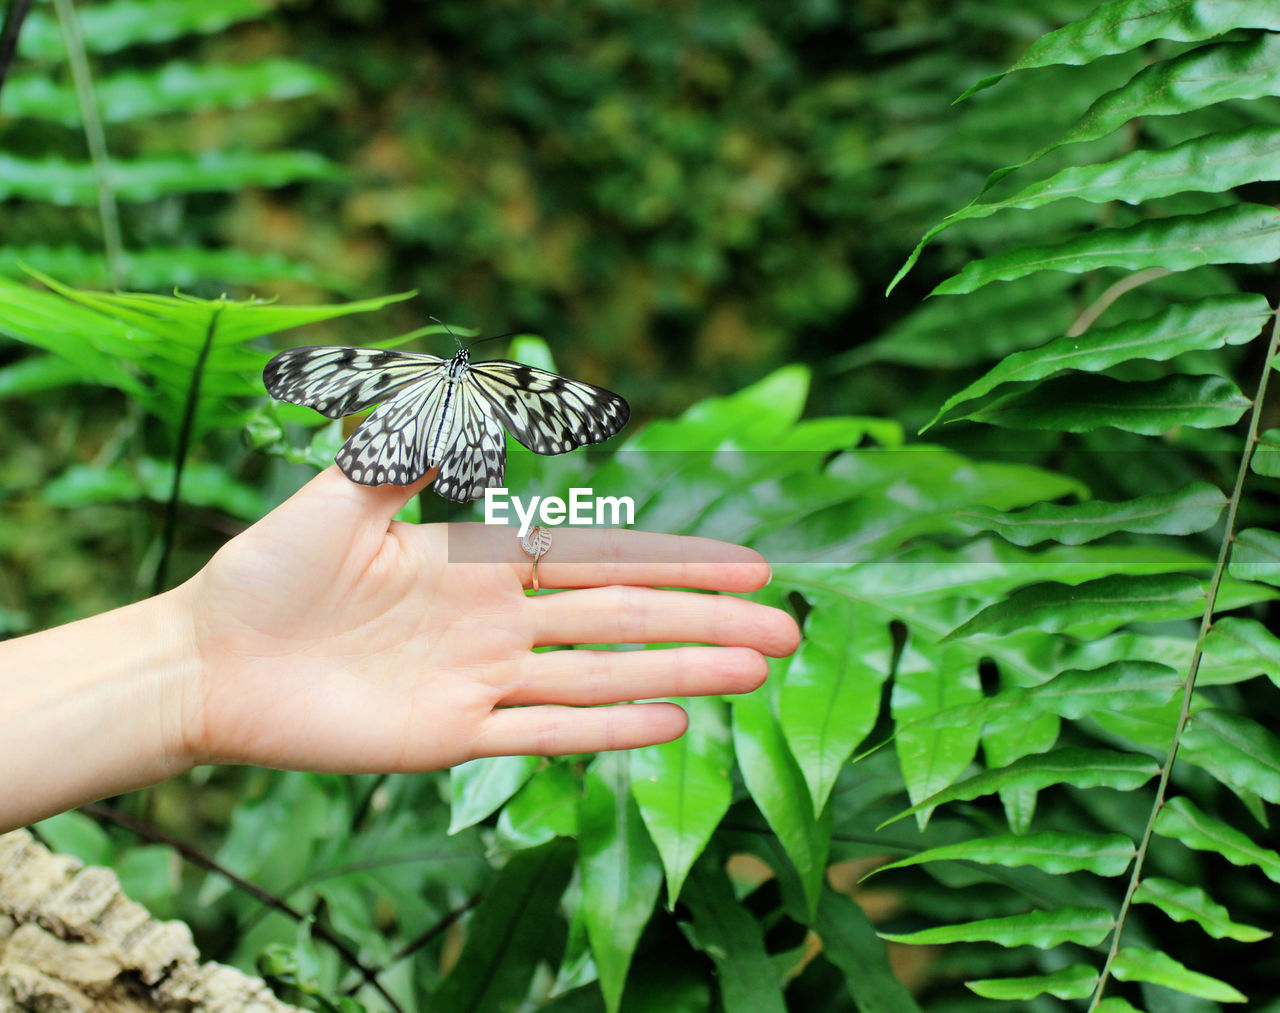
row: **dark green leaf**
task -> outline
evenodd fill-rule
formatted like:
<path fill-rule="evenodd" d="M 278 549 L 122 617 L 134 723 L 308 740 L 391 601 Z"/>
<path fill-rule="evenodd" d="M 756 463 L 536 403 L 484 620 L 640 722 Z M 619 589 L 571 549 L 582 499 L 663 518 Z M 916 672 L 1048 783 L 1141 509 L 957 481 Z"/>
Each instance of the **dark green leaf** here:
<path fill-rule="evenodd" d="M 1256 528 L 1250 528 L 1236 534 L 1233 541 L 1228 571 L 1231 575 L 1240 580 L 1262 581 L 1280 587 L 1280 534 Z"/>
<path fill-rule="evenodd" d="M 1194 713 L 1181 739 L 1179 757 L 1207 770 L 1223 783 L 1241 792 L 1252 792 L 1273 803 L 1280 802 L 1280 739 L 1260 724 L 1242 715 L 1218 708 L 1209 708 Z"/>
<path fill-rule="evenodd" d="M 1226 908 L 1212 900 L 1208 893 L 1198 887 L 1185 885 L 1165 878 L 1144 878 L 1133 896 L 1133 903 L 1147 903 L 1158 907 L 1174 920 L 1180 922 L 1195 921 L 1211 936 L 1218 939 L 1229 938 L 1244 942 L 1256 942 L 1269 937 L 1273 933 L 1251 926 L 1233 922 Z"/>
<path fill-rule="evenodd" d="M 1272 882 L 1280 883 L 1280 854 L 1259 846 L 1245 834 L 1203 812 L 1186 797 L 1180 796 L 1168 800 L 1162 808 L 1155 823 L 1155 832 L 1181 842 L 1189 848 L 1217 853 L 1236 866 L 1257 865 Z"/>
<path fill-rule="evenodd" d="M 813 926 L 822 941 L 823 955 L 842 972 L 850 995 L 854 1000 L 860 1013 L 919 1013 L 919 1007 L 910 993 L 893 972 L 889 964 L 886 950 L 865 911 L 846 896 L 826 887 L 821 893 Z"/>

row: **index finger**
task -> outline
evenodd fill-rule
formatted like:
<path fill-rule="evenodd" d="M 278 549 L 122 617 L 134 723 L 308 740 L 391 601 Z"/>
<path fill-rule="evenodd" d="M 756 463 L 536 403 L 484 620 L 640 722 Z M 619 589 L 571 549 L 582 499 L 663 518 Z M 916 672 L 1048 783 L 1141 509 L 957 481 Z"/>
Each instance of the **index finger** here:
<path fill-rule="evenodd" d="M 631 529 L 558 527 L 542 529 L 552 533 L 552 545 L 539 560 L 540 587 L 561 589 L 621 585 L 682 587 L 731 592 L 751 592 L 765 585 L 771 576 L 767 560 L 753 549 L 714 539 L 656 533 Z M 469 524 L 449 525 L 449 562 L 501 562 L 511 565 L 525 586 L 530 586 L 533 559 L 522 550 L 516 527 Z"/>

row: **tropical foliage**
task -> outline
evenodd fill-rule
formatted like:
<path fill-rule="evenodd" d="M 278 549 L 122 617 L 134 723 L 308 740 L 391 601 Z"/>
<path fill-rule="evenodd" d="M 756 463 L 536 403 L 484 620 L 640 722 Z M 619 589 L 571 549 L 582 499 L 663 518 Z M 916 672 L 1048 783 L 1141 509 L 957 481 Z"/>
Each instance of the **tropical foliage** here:
<path fill-rule="evenodd" d="M 1224 1003 L 1280 1004 L 1280 982 L 1266 945 L 1280 909 L 1280 858 L 1267 804 L 1280 802 L 1277 486 L 1280 434 L 1266 391 L 1280 336 L 1272 305 L 1280 223 L 1279 1 L 1141 0 L 1062 4 L 1007 0 L 985 5 L 803 5 L 786 17 L 771 5 L 678 5 L 672 25 L 644 5 L 583 4 L 561 11 L 445 3 L 409 16 L 428 37 L 455 41 L 428 60 L 438 120 L 409 122 L 381 163 L 393 179 L 342 196 L 384 225 L 383 291 L 405 280 L 391 252 L 461 252 L 422 284 L 454 314 L 452 285 L 551 332 L 617 334 L 619 351 L 586 341 L 578 359 L 624 370 L 661 349 L 640 333 L 662 325 L 693 336 L 688 362 L 739 356 L 718 379 L 753 378 L 676 411 L 664 390 L 613 449 L 546 459 L 512 449 L 509 484 L 554 493 L 584 482 L 637 497 L 636 526 L 744 541 L 770 557 L 775 576 L 758 598 L 795 611 L 806 640 L 754 695 L 686 700 L 691 730 L 678 742 L 625 754 L 480 760 L 437 775 L 356 777 L 213 769 L 37 827 L 52 845 L 117 869 L 133 897 L 192 924 L 211 956 L 261 970 L 289 999 L 320 1009 L 541 1010 L 1207 1010 Z M 299 341 L 352 313 L 385 344 L 406 319 L 395 297 L 316 306 L 87 291 L 31 275 L 0 285 L 0 331 L 8 337 L 0 393 L 40 416 L 92 383 L 122 419 L 56 470 L 20 454 L 5 470 L 26 482 L 0 532 L 0 575 L 33 570 L 45 536 L 22 533 L 35 517 L 87 524 L 74 551 L 124 556 L 117 595 L 190 572 L 226 530 L 258 516 L 333 452 L 340 426 L 263 403 L 256 379 L 270 335 L 304 325 Z M 57 616 L 58 572 L 24 597 L 0 582 L 0 619 L 14 629 Z M 418 40 L 403 32 L 351 80 L 380 102 L 415 84 L 387 69 Z M 273 98 L 208 60 L 186 65 L 217 108 Z M 130 65 L 132 37 L 85 52 L 124 56 L 97 84 L 106 137 L 115 129 L 107 82 L 176 72 Z M 338 22 L 378 34 L 378 5 L 329 6 L 297 33 L 312 45 Z M 57 105 L 14 78 L 0 95 L 48 122 L 76 122 L 72 91 Z M 48 18 L 23 39 L 30 59 L 58 60 L 66 46 Z M 198 188 L 198 162 L 175 140 L 175 187 Z M 65 192 L 93 206 L 102 184 L 83 163 Z M 85 5 L 108 26 L 156 0 Z M 611 382 L 639 404 L 656 374 L 638 370 Z M 136 100 L 137 118 L 188 113 L 175 84 L 161 109 Z M 509 354 L 548 366 L 550 346 L 525 335 Z M 172 37 L 227 28 L 212 16 L 172 21 Z M 210 219 L 186 212 L 181 237 L 208 241 Z M 498 166 L 477 184 L 458 151 Z M 333 201 L 329 171 L 299 203 Z M 255 277 L 202 265 L 193 279 Z M 140 499 L 164 505 L 150 517 L 119 506 Z M 75 432 L 104 428 L 89 410 Z M 407 165 L 436 169 L 410 185 Z M 51 191 L 9 191 L 53 204 Z"/>

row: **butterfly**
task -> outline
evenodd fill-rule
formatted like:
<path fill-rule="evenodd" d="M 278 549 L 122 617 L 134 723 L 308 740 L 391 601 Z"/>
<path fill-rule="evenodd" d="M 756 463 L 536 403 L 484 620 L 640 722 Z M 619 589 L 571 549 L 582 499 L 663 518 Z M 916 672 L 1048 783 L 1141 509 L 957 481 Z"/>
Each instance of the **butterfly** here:
<path fill-rule="evenodd" d="M 482 496 L 486 488 L 502 486 L 505 472 L 505 427 L 527 448 L 542 455 L 561 454 L 583 445 L 599 443 L 616 434 L 627 423 L 631 409 L 623 398 L 609 390 L 516 362 L 498 359 L 471 364 L 469 348 L 462 346 L 450 360 L 427 354 L 368 348 L 308 345 L 281 352 L 268 361 L 262 376 L 268 392 L 276 399 L 313 408 L 328 418 L 338 418 L 379 405 L 340 448 L 335 460 L 347 477 L 361 485 L 410 485 L 433 467 L 440 468 L 432 488 L 446 499 L 464 503 Z"/>

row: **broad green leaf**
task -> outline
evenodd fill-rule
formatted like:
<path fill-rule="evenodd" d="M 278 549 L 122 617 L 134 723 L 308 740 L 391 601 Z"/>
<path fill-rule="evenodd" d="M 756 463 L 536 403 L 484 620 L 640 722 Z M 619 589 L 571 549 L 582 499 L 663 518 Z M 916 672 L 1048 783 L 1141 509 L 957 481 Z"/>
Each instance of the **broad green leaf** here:
<path fill-rule="evenodd" d="M 431 997 L 431 1013 L 486 1010 L 516 1010 L 526 994 L 537 964 L 546 957 L 556 935 L 557 910 L 572 869 L 572 847 L 558 840 L 535 849 L 516 853 L 491 883 L 470 921 L 463 950 L 449 973 Z"/>
<path fill-rule="evenodd" d="M 874 873 L 934 861 L 963 861 L 1012 867 L 1033 866 L 1054 875 L 1086 870 L 1100 876 L 1118 876 L 1128 868 L 1135 852 L 1133 841 L 1121 834 L 1093 834 L 1044 831 L 1027 835 L 1007 834 L 969 840 L 928 849 L 878 868 Z"/>
<path fill-rule="evenodd" d="M 1251 459 L 1251 468 L 1255 473 L 1270 477 L 1280 477 L 1280 429 L 1272 429 L 1262 432 Z"/>
<path fill-rule="evenodd" d="M 748 791 L 785 850 L 800 877 L 810 912 L 817 906 L 831 841 L 832 808 L 829 804 L 821 816 L 815 817 L 803 774 L 788 749 L 780 727 L 773 715 L 766 694 L 758 692 L 733 698 L 733 740 L 738 763 Z"/>
<path fill-rule="evenodd" d="M 1104 999 L 1097 1007 L 1096 1013 L 1143 1013 L 1143 1011 L 1134 1006 L 1124 999 L 1117 997 L 1112 997 Z"/>
<path fill-rule="evenodd" d="M 116 123 L 172 113 L 214 109 L 242 108 L 261 102 L 331 94 L 337 89 L 333 77 L 301 61 L 276 57 L 240 64 L 169 62 L 154 70 L 107 75 L 94 80 L 95 100 L 103 122 Z M 10 117 L 30 117 L 58 122 L 78 130 L 81 124 L 79 104 L 72 86 L 43 75 L 29 74 L 7 80 L 4 91 L 6 114 Z"/>
<path fill-rule="evenodd" d="M 1272 935 L 1270 931 L 1233 922 L 1227 909 L 1213 900 L 1207 892 L 1198 887 L 1181 884 L 1173 880 L 1157 877 L 1142 879 L 1133 897 L 1133 903 L 1148 903 L 1157 907 L 1177 922 L 1195 921 L 1214 939 L 1230 938 L 1243 942 L 1256 942 Z"/>
<path fill-rule="evenodd" d="M 1205 588 L 1201 580 L 1184 574 L 1172 573 L 1155 575 L 1106 577 L 1072 586 L 1056 583 L 1033 584 L 986 608 L 948 635 L 949 639 L 961 639 L 980 634 L 1002 636 L 1030 627 L 1049 633 L 1071 631 L 1087 635 L 1098 635 L 1133 621 L 1153 622 L 1197 616 L 1204 608 Z"/>
<path fill-rule="evenodd" d="M 49 504 L 64 508 L 75 508 L 96 503 L 119 502 L 134 503 L 142 499 L 164 504 L 170 496 L 174 479 L 174 464 L 142 456 L 131 469 L 122 466 L 98 467 L 76 464 L 49 481 L 41 492 L 41 498 Z M 247 521 L 255 521 L 271 509 L 271 501 L 256 487 L 237 481 L 224 466 L 203 461 L 189 461 L 185 466 L 182 479 L 182 501 L 187 504 L 218 510 Z"/>
<path fill-rule="evenodd" d="M 1280 686 L 1280 640 L 1258 621 L 1236 616 L 1226 616 L 1215 620 L 1205 643 L 1202 672 L 1205 666 L 1205 660 L 1211 660 L 1219 653 L 1225 653 L 1218 645 L 1225 640 L 1248 649 L 1258 667 L 1276 684 Z"/>
<path fill-rule="evenodd" d="M 981 219 L 1006 209 L 1032 209 L 1069 197 L 1096 203 L 1120 201 L 1133 205 L 1187 191 L 1223 192 L 1261 180 L 1272 180 L 1280 176 L 1280 129 L 1267 125 L 1189 139 L 1166 150 L 1135 150 L 1107 163 L 1068 167 L 1046 179 L 1028 185 L 1010 197 L 996 201 L 970 203 L 927 231 L 900 271 L 895 282 L 914 266 L 922 249 L 941 232 L 964 221 Z"/>
<path fill-rule="evenodd" d="M 920 802 L 953 783 L 971 764 L 976 754 L 982 722 L 944 723 L 935 726 L 928 720 L 935 714 L 981 701 L 982 693 L 977 666 L 972 652 L 963 645 L 945 644 L 914 647 L 908 644 L 896 669 L 890 704 L 892 714 L 898 728 L 894 744 L 908 793 L 913 802 Z M 927 820 L 928 812 L 923 810 L 917 818 L 921 825 Z"/>
<path fill-rule="evenodd" d="M 902 934 L 881 933 L 881 937 L 894 942 L 911 945 L 925 945 L 964 942 L 992 942 L 1005 947 L 1028 945 L 1046 949 L 1066 943 L 1088 946 L 1098 945 L 1109 935 L 1114 925 L 1113 915 L 1104 908 L 1081 908 L 1068 906 L 1049 910 L 1037 910 L 1018 915 L 978 920 Z"/>
<path fill-rule="evenodd" d="M 542 761 L 538 756 L 497 756 L 481 758 L 457 765 L 450 770 L 451 808 L 450 834 L 455 833 L 488 817 L 511 798 L 532 776 Z"/>
<path fill-rule="evenodd" d="M 1239 420 L 1251 404 L 1231 380 L 1215 375 L 1193 376 L 1179 374 L 1152 381 L 1124 381 L 1082 373 L 1075 373 L 1047 380 L 1026 391 L 1003 396 L 961 419 L 1017 429 L 1044 429 L 1077 433 L 1110 427 L 1147 435 L 1159 435 L 1181 426 L 1206 429 L 1223 427 Z"/>
<path fill-rule="evenodd" d="M 1256 337 L 1270 310 L 1262 296 L 1233 294 L 1185 304 L 1176 304 L 1154 316 L 1090 330 L 1080 335 L 1060 336 L 1042 347 L 1018 352 L 1003 358 L 986 374 L 946 400 L 926 430 L 957 405 L 989 393 L 1002 383 L 1040 380 L 1063 370 L 1096 372 L 1132 359 L 1166 360 L 1189 351 L 1221 348 L 1228 344 L 1242 344 Z"/>
<path fill-rule="evenodd" d="M 912 996 L 890 967 L 886 949 L 865 911 L 850 898 L 826 887 L 821 893 L 813 927 L 821 940 L 823 956 L 840 970 L 859 1013 L 920 1013 L 920 1009 Z"/>
<path fill-rule="evenodd" d="M 1049 994 L 1063 1000 L 1088 998 L 1096 985 L 1098 974 L 1097 970 L 1086 965 L 1075 964 L 1044 975 L 1028 977 L 978 980 L 965 982 L 967 988 L 982 997 L 1007 1001 L 1028 1000 L 1043 994 Z"/>
<path fill-rule="evenodd" d="M 1270 263 L 1280 258 L 1280 212 L 1265 205 L 1242 203 L 1199 214 L 1144 221 L 1128 226 L 1096 230 L 1054 246 L 1025 246 L 968 264 L 960 273 L 938 285 L 932 294 L 964 294 L 995 281 L 1008 281 L 1046 270 L 1079 274 L 1110 266 L 1134 271 L 1151 266 L 1177 271 L 1218 263 Z"/>
<path fill-rule="evenodd" d="M 781 980 L 769 960 L 765 947 L 762 923 L 739 903 L 730 880 L 717 860 L 706 854 L 694 868 L 686 883 L 681 899 L 693 915 L 692 928 L 695 945 L 715 963 L 721 1002 L 726 1013 L 786 1013 Z"/>
<path fill-rule="evenodd" d="M 1196 713 L 1186 728 L 1179 745 L 1179 758 L 1184 759 L 1210 772 L 1220 781 L 1238 791 L 1254 793 L 1271 802 L 1280 802 L 1280 739 L 1262 725 L 1245 716 L 1221 709 L 1209 708 Z"/>
<path fill-rule="evenodd" d="M 980 508 L 961 510 L 956 513 L 957 520 L 967 528 L 992 531 L 1016 545 L 1029 546 L 1048 540 L 1067 545 L 1079 545 L 1121 531 L 1144 534 L 1190 534 L 1205 530 L 1216 522 L 1227 502 L 1226 496 L 1216 487 L 1204 482 L 1195 482 L 1175 492 L 1148 495 L 1121 502 L 1086 501 L 1068 505 L 1042 503 L 1015 513 L 1006 513 Z"/>
<path fill-rule="evenodd" d="M 203 0 L 199 3 L 191 3 L 186 0 L 112 0 L 83 6 L 76 12 L 86 50 L 98 53 L 112 53 L 134 45 L 168 42 L 194 33 L 214 34 L 238 22 L 261 17 L 269 11 L 267 0 Z M 65 60 L 65 50 L 58 21 L 53 13 L 37 8 L 28 18 L 20 37 L 19 52 L 30 59 L 61 62 Z"/>
<path fill-rule="evenodd" d="M 1101 750 L 1071 747 L 1025 757 L 1003 769 L 985 771 L 948 788 L 901 812 L 885 822 L 882 827 L 926 808 L 934 808 L 949 801 L 966 801 L 990 794 L 1005 786 L 1028 785 L 1040 789 L 1065 782 L 1077 788 L 1107 787 L 1119 790 L 1133 790 L 1143 785 L 1159 772 L 1158 764 L 1146 756 Z"/>
<path fill-rule="evenodd" d="M 1196 0 L 1108 0 L 1084 17 L 1042 37 L 1009 69 L 983 78 L 964 93 L 963 99 L 1000 81 L 1008 74 L 1021 70 L 1060 64 L 1083 65 L 1105 56 L 1129 51 L 1157 39 L 1185 42 L 1204 41 L 1238 28 L 1280 30 L 1280 11 L 1257 0 L 1213 0 L 1207 3 Z"/>
<path fill-rule="evenodd" d="M 73 810 L 61 813 L 35 824 L 41 839 L 53 850 L 76 858 L 88 865 L 111 865 L 115 852 L 111 839 L 103 828 L 92 818 L 79 811 Z"/>
<path fill-rule="evenodd" d="M 1245 834 L 1200 810 L 1192 801 L 1182 795 L 1167 801 L 1158 814 L 1154 828 L 1156 833 L 1179 841 L 1189 848 L 1217 853 L 1236 866 L 1255 865 L 1273 882 L 1280 883 L 1280 854 L 1259 846 Z"/>
<path fill-rule="evenodd" d="M 666 875 L 668 906 L 675 904 L 688 871 L 703 850 L 730 804 L 732 792 L 730 781 L 733 757 L 727 707 L 723 700 L 712 698 L 690 698 L 679 701 L 689 714 L 689 731 L 674 741 L 633 751 L 630 755 L 631 789 L 650 835 L 659 852 Z"/>
<path fill-rule="evenodd" d="M 1120 981 L 1136 981 L 1159 985 L 1193 996 L 1219 1002 L 1246 1002 L 1247 997 L 1225 982 L 1191 970 L 1164 953 L 1133 947 L 1125 947 L 1118 951 L 1111 965 L 1111 974 Z"/>
<path fill-rule="evenodd" d="M 1280 587 L 1280 533 L 1250 527 L 1236 534 L 1233 540 L 1228 571 L 1232 576 L 1240 580 L 1262 581 Z"/>
<path fill-rule="evenodd" d="M 652 914 L 662 882 L 662 866 L 658 853 L 647 833 L 630 789 L 626 755 L 614 752 L 598 755 L 585 774 L 585 793 L 579 813 L 579 867 L 583 885 L 582 909 L 607 1011 L 617 1013 L 629 967 L 640 935 Z"/>
<path fill-rule="evenodd" d="M 0 397 L 9 397 L 42 392 L 80 383 L 93 382 L 93 378 L 75 362 L 52 355 L 31 355 L 0 369 Z"/>
<path fill-rule="evenodd" d="M 171 194 L 235 191 L 254 186 L 275 187 L 306 180 L 334 179 L 341 173 L 337 166 L 318 154 L 300 151 L 252 152 L 212 151 L 189 157 L 158 157 L 135 161 L 112 162 L 112 182 L 119 202 L 147 202 Z M 31 199 L 62 205 L 93 207 L 97 200 L 97 179 L 90 163 L 71 163 L 54 156 L 35 162 L 0 153 L 0 199 Z"/>
<path fill-rule="evenodd" d="M 581 784 L 579 775 L 565 762 L 553 762 L 536 773 L 503 807 L 498 820 L 497 833 L 500 840 L 514 850 L 527 849 L 547 842 L 558 836 L 576 836 L 578 807 Z"/>
<path fill-rule="evenodd" d="M 861 616 L 846 597 L 826 595 L 816 597 L 806 623 L 805 640 L 788 666 L 778 697 L 782 727 L 792 754 L 803 772 L 815 814 L 822 811 L 842 766 L 874 725 L 880 708 L 880 689 L 889 674 L 893 645 L 889 629 L 880 616 Z"/>

